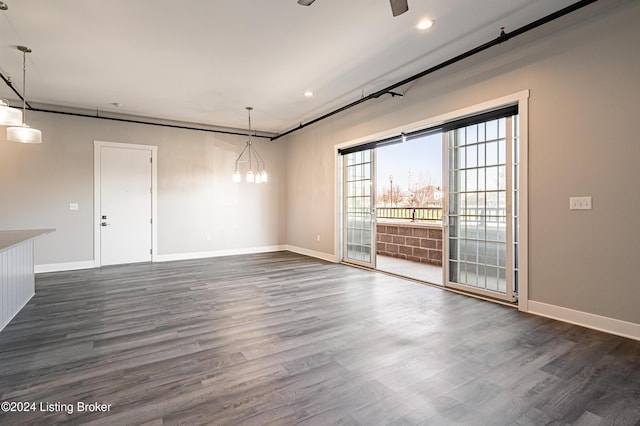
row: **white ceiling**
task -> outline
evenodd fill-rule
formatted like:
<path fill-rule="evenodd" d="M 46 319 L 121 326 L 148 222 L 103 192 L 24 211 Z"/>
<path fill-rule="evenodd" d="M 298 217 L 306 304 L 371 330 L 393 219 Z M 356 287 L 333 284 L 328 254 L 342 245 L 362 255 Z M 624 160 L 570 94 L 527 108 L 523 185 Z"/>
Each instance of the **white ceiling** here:
<path fill-rule="evenodd" d="M 419 72 L 498 36 L 502 26 L 510 31 L 573 3 L 568 0 L 409 0 L 410 11 L 394 19 L 387 0 L 318 0 L 309 7 L 299 6 L 295 0 L 55 0 L 4 0 L 9 7 L 0 18 L 0 70 L 22 88 L 22 54 L 14 46 L 26 45 L 34 51 L 27 56 L 27 97 L 30 102 L 126 114 L 237 128 L 247 128 L 246 106 L 254 106 L 253 126 L 263 131 L 280 133 Z M 436 21 L 430 30 L 420 32 L 414 27 L 423 16 Z M 10 99 L 17 99 L 3 83 L 0 93 Z M 311 99 L 302 95 L 307 89 L 316 93 Z"/>

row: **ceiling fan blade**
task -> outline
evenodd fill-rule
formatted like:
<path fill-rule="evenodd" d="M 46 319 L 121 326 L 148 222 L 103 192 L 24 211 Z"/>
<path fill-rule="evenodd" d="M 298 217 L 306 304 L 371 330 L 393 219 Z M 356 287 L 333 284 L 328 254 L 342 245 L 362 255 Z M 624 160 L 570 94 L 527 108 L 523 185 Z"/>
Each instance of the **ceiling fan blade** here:
<path fill-rule="evenodd" d="M 393 16 L 395 17 L 400 15 L 408 11 L 408 0 L 390 0 L 391 7 Z"/>
<path fill-rule="evenodd" d="M 315 0 L 298 0 L 298 2 L 297 3 L 304 6 L 308 6 L 312 4 Z"/>

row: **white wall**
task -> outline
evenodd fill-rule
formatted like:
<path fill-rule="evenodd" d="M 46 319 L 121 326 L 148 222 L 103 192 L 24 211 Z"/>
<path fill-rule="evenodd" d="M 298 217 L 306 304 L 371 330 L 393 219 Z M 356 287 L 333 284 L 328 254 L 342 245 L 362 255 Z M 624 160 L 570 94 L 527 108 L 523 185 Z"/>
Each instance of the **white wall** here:
<path fill-rule="evenodd" d="M 637 257 L 640 252 L 640 194 L 636 184 L 640 181 L 640 122 L 638 115 L 640 60 L 637 50 L 640 43 L 640 2 L 603 0 L 581 11 L 420 80 L 401 98 L 384 97 L 364 104 L 287 136 L 287 240 L 290 245 L 334 255 L 335 186 L 334 145 L 530 89 L 529 144 L 529 269 L 529 298 L 534 302 L 640 325 L 640 286 L 638 279 Z M 586 212 L 568 211 L 569 196 L 592 195 L 594 210 Z M 321 242 L 316 241 L 316 234 L 322 234 Z"/>
<path fill-rule="evenodd" d="M 284 144 L 273 143 L 265 139 L 254 138 L 254 143 L 265 160 L 270 176 L 270 183 L 263 185 L 233 184 L 231 180 L 235 159 L 245 145 L 246 137 L 52 114 L 30 112 L 28 116 L 29 123 L 43 132 L 42 145 L 26 145 L 6 142 L 4 132 L 0 132 L 0 229 L 56 228 L 56 232 L 38 239 L 36 244 L 35 261 L 37 265 L 82 264 L 93 261 L 93 140 L 158 145 L 158 250 L 160 257 L 168 258 L 190 256 L 195 253 L 208 254 L 231 250 L 244 250 L 285 244 L 284 209 Z M 79 211 L 69 211 L 71 202 L 79 204 Z"/>

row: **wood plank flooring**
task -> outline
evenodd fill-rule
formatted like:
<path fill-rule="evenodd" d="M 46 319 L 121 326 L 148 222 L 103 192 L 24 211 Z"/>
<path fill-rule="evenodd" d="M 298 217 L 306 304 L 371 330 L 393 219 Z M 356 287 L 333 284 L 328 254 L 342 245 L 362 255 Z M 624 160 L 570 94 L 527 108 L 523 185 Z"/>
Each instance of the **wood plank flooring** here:
<path fill-rule="evenodd" d="M 37 295 L 0 335 L 0 401 L 36 402 L 36 411 L 0 414 L 0 425 L 74 424 L 355 425 L 555 425 L 640 425 L 640 342 L 516 312 L 516 310 L 370 271 L 325 262 L 286 252 L 176 262 L 116 266 L 90 270 L 37 275 Z M 107 413 L 77 412 L 77 402 L 112 404 Z M 55 402 L 73 406 L 72 415 L 56 409 Z M 52 412 L 40 411 L 40 402 L 53 405 Z"/>

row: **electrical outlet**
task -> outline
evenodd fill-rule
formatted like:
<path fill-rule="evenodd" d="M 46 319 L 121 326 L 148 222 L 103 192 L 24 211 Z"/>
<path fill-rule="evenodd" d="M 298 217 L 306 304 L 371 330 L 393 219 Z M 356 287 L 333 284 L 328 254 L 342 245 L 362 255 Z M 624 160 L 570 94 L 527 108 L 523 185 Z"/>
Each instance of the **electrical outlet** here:
<path fill-rule="evenodd" d="M 209 241 L 213 240 L 212 239 L 212 238 L 211 234 L 207 234 L 206 236 L 206 240 Z"/>
<path fill-rule="evenodd" d="M 74 211 L 75 211 L 79 210 L 79 206 L 78 203 L 70 203 L 69 206 L 69 210 Z"/>
<path fill-rule="evenodd" d="M 583 197 L 570 197 L 570 210 L 592 210 L 592 196 L 585 196 Z"/>

